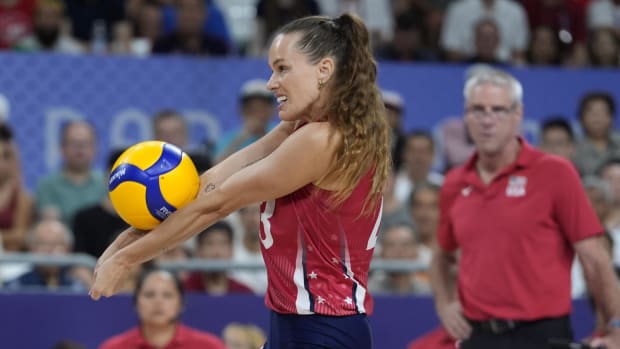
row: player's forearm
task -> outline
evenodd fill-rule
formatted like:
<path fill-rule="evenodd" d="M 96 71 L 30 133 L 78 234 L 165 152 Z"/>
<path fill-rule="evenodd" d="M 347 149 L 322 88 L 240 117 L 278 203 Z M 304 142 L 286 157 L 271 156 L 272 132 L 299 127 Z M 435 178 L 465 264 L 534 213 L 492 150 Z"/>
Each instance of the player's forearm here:
<path fill-rule="evenodd" d="M 430 269 L 431 283 L 436 307 L 438 308 L 451 302 L 454 301 L 454 276 L 452 272 L 452 267 L 454 263 L 451 257 L 437 247 L 434 250 L 434 251 Z"/>
<path fill-rule="evenodd" d="M 129 245 L 144 235 L 146 231 L 139 230 L 133 227 L 129 227 L 118 235 L 118 236 L 106 249 L 102 254 L 98 260 L 98 264 L 102 263 L 121 249 Z"/>
<path fill-rule="evenodd" d="M 154 229 L 135 242 L 119 250 L 115 256 L 121 263 L 130 267 L 134 266 L 152 259 L 167 250 L 176 246 L 202 231 L 204 229 L 224 217 L 217 209 L 211 209 L 208 211 L 203 211 L 199 201 L 202 200 L 196 200 L 187 206 L 171 215 Z"/>

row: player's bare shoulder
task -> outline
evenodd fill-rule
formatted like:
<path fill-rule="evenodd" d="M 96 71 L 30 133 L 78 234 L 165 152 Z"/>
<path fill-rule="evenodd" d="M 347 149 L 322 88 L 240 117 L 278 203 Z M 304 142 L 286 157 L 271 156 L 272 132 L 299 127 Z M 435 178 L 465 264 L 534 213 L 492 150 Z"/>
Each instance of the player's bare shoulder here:
<path fill-rule="evenodd" d="M 314 151 L 321 151 L 330 153 L 334 153 L 340 146 L 342 139 L 342 133 L 328 122 L 311 122 L 302 125 L 297 128 L 293 134 L 293 136 L 298 137 L 305 143 L 307 143 L 308 147 Z"/>

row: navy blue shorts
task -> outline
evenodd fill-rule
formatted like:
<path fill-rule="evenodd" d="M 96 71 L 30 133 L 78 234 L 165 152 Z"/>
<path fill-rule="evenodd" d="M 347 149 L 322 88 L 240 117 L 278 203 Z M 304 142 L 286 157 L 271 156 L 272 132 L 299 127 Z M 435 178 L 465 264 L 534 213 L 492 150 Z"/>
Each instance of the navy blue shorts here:
<path fill-rule="evenodd" d="M 363 314 L 337 317 L 333 316 L 313 315 L 279 314 L 272 311 L 271 316 L 269 338 L 263 349 L 373 349 L 371 330 L 367 316 Z"/>

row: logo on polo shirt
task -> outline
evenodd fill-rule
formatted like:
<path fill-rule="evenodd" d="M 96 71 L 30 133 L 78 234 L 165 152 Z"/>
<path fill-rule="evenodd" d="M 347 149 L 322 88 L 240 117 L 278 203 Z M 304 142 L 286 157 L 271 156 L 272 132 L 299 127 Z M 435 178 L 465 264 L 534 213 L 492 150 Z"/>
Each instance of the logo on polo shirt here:
<path fill-rule="evenodd" d="M 508 181 L 506 192 L 506 196 L 511 197 L 520 197 L 526 195 L 526 190 L 527 178 L 524 176 L 511 176 Z"/>
<path fill-rule="evenodd" d="M 469 196 L 472 191 L 472 187 L 470 186 L 466 186 L 468 187 L 463 188 L 461 191 L 462 196 L 466 197 Z"/>

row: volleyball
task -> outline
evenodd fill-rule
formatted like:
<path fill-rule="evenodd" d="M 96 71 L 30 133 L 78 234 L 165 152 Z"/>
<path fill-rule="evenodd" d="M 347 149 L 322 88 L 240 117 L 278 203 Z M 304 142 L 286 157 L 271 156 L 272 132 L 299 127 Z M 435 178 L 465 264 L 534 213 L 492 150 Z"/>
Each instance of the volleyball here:
<path fill-rule="evenodd" d="M 194 164 L 187 154 L 177 147 L 171 144 L 159 141 L 145 141 L 132 146 L 121 154 L 112 167 L 109 179 L 109 195 L 113 206 L 121 218 L 130 225 L 138 229 L 147 230 L 152 229 L 176 210 L 184 206 L 194 199 L 198 193 L 200 180 L 199 175 Z"/>

